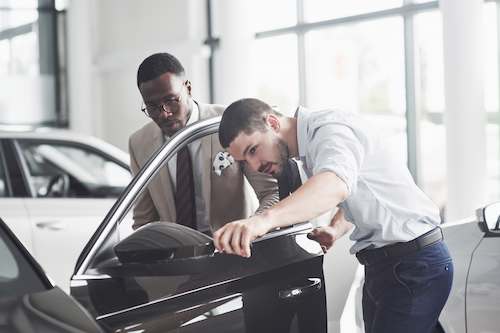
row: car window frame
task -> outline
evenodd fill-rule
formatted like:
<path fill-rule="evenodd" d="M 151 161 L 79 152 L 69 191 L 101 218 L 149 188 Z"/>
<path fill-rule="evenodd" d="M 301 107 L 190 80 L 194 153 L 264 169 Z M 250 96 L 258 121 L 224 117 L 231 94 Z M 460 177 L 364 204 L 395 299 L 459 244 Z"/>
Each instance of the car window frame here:
<path fill-rule="evenodd" d="M 31 195 L 29 183 L 27 181 L 23 168 L 15 147 L 14 142 L 9 138 L 1 138 L 2 146 L 5 159 L 5 164 L 7 168 L 8 180 L 10 185 L 11 191 L 11 198 L 31 198 Z M 20 180 L 19 185 L 17 182 L 14 186 L 13 179 L 14 174 L 18 175 Z"/>
<path fill-rule="evenodd" d="M 1 139 L 0 142 L 0 164 L 4 171 L 6 191 L 6 196 L 0 198 L 12 198 L 13 195 L 11 182 L 10 175 L 6 159 L 4 145 L 5 140 Z"/>
<path fill-rule="evenodd" d="M 178 132 L 167 142 L 157 149 L 149 159 L 134 177 L 112 207 L 82 251 L 75 266 L 75 273 L 73 277 L 75 280 L 89 278 L 88 271 L 96 258 L 101 254 L 106 252 L 106 248 L 109 248 L 110 237 L 114 230 L 117 223 L 121 223 L 133 207 L 142 192 L 142 189 L 148 186 L 151 181 L 157 174 L 158 170 L 166 166 L 169 160 L 175 154 L 184 146 L 210 135 L 218 133 L 220 121 L 222 117 L 218 116 L 198 121 L 190 125 Z M 310 222 L 304 221 L 293 226 L 272 231 L 254 241 L 258 242 L 311 228 Z"/>
<path fill-rule="evenodd" d="M 118 198 L 90 239 L 82 251 L 75 265 L 75 274 L 78 278 L 88 276 L 85 274 L 94 258 L 104 251 L 98 252 L 102 247 L 106 247 L 106 243 L 110 240 L 108 238 L 112 233 L 117 223 L 122 221 L 138 199 L 143 188 L 147 187 L 151 181 L 157 174 L 158 170 L 167 165 L 167 161 L 181 149 L 181 147 L 203 137 L 216 133 L 221 117 L 219 116 L 195 122 L 173 135 L 170 140 L 165 142 L 162 146 L 158 148 L 148 160 L 141 168 Z M 216 130 L 213 131 L 214 126 Z"/>
<path fill-rule="evenodd" d="M 115 163 L 122 167 L 126 170 L 130 172 L 130 166 L 109 154 L 92 146 L 76 141 L 70 139 L 36 138 L 11 138 L 11 140 L 16 158 L 19 162 L 22 176 L 29 191 L 29 198 L 41 198 L 36 195 L 36 192 L 30 179 L 31 175 L 20 144 L 25 143 L 37 145 L 47 144 L 49 145 L 53 144 L 61 146 L 66 146 L 89 151 L 99 156 Z M 79 198 L 64 197 L 63 199 L 96 199 L 94 198 L 85 198 L 77 197 Z"/>

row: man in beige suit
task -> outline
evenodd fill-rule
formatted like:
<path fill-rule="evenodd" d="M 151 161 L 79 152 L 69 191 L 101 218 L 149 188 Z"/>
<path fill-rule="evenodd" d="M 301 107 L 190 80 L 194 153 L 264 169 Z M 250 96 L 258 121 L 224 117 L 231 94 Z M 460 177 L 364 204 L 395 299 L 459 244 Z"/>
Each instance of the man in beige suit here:
<path fill-rule="evenodd" d="M 152 181 L 135 206 L 133 214 L 134 222 L 134 229 L 153 221 L 165 221 L 183 223 L 176 209 L 180 187 L 189 185 L 195 194 L 192 202 L 194 222 L 190 226 L 208 234 L 230 221 L 247 217 L 254 213 L 257 207 L 255 198 L 256 194 L 260 204 L 257 212 L 271 206 L 279 200 L 277 181 L 269 176 L 251 171 L 236 162 L 224 170 L 221 176 L 216 175 L 212 168 L 212 163 L 216 154 L 223 151 L 216 134 L 204 138 L 188 145 L 189 157 L 189 166 L 192 170 L 192 177 L 188 183 L 180 174 L 185 168 L 179 167 L 180 151 L 158 174 Z M 184 68 L 175 57 L 167 53 L 157 53 L 146 58 L 139 67 L 137 74 L 137 85 L 143 99 L 142 111 L 153 120 L 131 135 L 129 142 L 132 174 L 136 174 L 154 152 L 166 141 L 179 130 L 196 121 L 222 115 L 224 106 L 197 103 L 192 97 L 192 87 L 190 81 L 186 80 Z"/>

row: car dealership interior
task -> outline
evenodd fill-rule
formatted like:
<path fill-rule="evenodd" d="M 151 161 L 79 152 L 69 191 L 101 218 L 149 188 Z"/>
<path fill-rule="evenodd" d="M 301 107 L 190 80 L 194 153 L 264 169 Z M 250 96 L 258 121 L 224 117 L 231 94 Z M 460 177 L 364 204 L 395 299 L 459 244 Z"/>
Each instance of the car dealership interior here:
<path fill-rule="evenodd" d="M 160 137 L 161 148 L 151 149 L 145 161 L 131 166 L 140 153 L 131 151 L 131 134 L 154 123 L 138 75 L 139 65 L 150 55 L 167 52 L 175 56 L 184 67 L 190 95 L 195 102 L 226 106 L 242 98 L 259 98 L 286 117 L 294 117 L 299 105 L 312 110 L 341 110 L 364 118 L 377 132 L 392 161 L 406 166 L 414 182 L 437 207 L 437 215 L 455 266 L 450 295 L 432 332 L 498 332 L 500 325 L 500 262 L 500 169 L 500 0 L 146 0 L 0 0 L 0 213 L 1 225 L 0 259 L 15 268 L 0 268 L 0 298 L 8 298 L 31 264 L 40 280 L 24 293 L 60 286 L 62 294 L 32 296 L 33 307 L 52 316 L 58 309 L 47 304 L 70 302 L 57 327 L 50 320 L 32 319 L 32 325 L 50 332 L 70 332 L 71 326 L 82 331 L 145 332 L 364 332 L 362 300 L 365 267 L 348 251 L 354 240 L 346 236 L 338 239 L 328 253 L 309 237 L 312 228 L 328 224 L 336 212 L 332 210 L 317 218 L 260 236 L 252 245 L 253 257 L 243 258 L 219 252 L 211 234 L 165 223 L 162 213 L 137 230 L 135 208 L 167 168 L 185 146 L 217 135 L 220 118 L 192 123 L 172 140 Z M 31 332 L 13 319 L 0 319 L 0 332 Z M 27 319 L 35 315 L 13 301 L 0 307 L 1 313 L 23 312 Z M 233 197 L 233 192 L 215 193 L 213 176 L 211 196 Z M 253 212 L 259 204 L 260 194 L 252 193 Z M 156 104 L 163 114 L 172 99 Z M 257 302 L 276 306 L 260 310 Z M 302 183 L 312 176 L 301 170 Z M 255 186 L 246 172 L 245 185 Z M 231 158 L 221 170 L 235 163 Z M 280 300 L 270 299 L 274 292 Z"/>

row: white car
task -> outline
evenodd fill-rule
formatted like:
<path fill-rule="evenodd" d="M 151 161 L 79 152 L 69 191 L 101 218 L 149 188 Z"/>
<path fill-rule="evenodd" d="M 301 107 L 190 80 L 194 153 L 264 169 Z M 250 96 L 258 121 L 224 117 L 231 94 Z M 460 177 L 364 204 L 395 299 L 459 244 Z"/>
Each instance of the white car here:
<path fill-rule="evenodd" d="M 476 215 L 457 221 L 447 222 L 441 225 L 446 243 L 453 259 L 454 274 L 451 292 L 446 304 L 442 311 L 434 333 L 464 333 L 468 332 L 481 333 L 498 332 L 500 325 L 500 287 L 498 283 L 500 275 L 500 200 L 477 210 Z M 345 310 L 345 321 L 341 332 L 364 333 L 361 299 L 364 280 L 363 267 L 359 265 L 350 290 Z"/>
<path fill-rule="evenodd" d="M 0 215 L 58 286 L 67 291 L 69 290 L 69 281 L 78 255 L 116 199 L 131 179 L 128 154 L 111 145 L 93 137 L 79 135 L 66 130 L 40 130 L 26 132 L 1 130 L 0 135 Z"/>

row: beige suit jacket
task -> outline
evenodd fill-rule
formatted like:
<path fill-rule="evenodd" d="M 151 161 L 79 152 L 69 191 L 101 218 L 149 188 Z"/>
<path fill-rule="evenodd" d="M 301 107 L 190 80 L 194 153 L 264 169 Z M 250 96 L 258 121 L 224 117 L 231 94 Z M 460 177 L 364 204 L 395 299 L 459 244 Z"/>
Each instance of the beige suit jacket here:
<path fill-rule="evenodd" d="M 203 154 L 202 181 L 203 196 L 208 210 L 210 227 L 213 232 L 230 221 L 248 217 L 256 211 L 260 211 L 273 205 L 279 201 L 278 186 L 277 181 L 272 177 L 243 168 L 239 164 L 235 163 L 223 171 L 222 176 L 216 175 L 212 169 L 213 159 L 218 152 L 223 151 L 216 134 L 204 137 L 201 141 L 201 153 Z M 173 186 L 168 168 L 166 163 L 153 179 L 136 204 L 133 212 L 134 228 L 153 221 L 176 222 L 176 212 Z M 132 135 L 129 140 L 129 149 L 132 173 L 136 175 L 138 171 L 147 161 L 153 153 L 163 145 L 165 139 L 161 130 L 152 120 Z M 200 120 L 221 115 L 225 107 L 218 105 L 198 104 L 200 115 Z"/>

